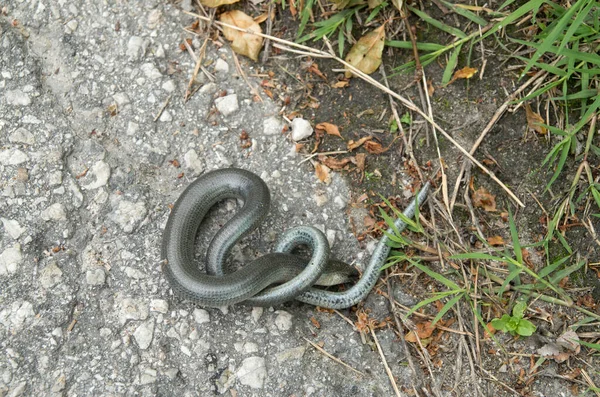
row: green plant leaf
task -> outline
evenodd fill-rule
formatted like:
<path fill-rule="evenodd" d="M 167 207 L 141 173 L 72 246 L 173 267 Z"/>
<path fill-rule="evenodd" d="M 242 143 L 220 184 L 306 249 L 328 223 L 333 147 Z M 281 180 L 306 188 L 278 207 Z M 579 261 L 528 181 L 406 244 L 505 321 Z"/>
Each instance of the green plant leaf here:
<path fill-rule="evenodd" d="M 526 302 L 522 301 L 516 304 L 513 308 L 512 313 L 513 317 L 521 319 L 524 317 L 525 309 L 526 311 L 527 306 Z"/>
<path fill-rule="evenodd" d="M 536 331 L 537 327 L 532 323 L 528 320 L 525 319 L 521 319 L 518 324 L 517 328 L 515 329 L 516 333 L 522 336 L 530 336 Z"/>
<path fill-rule="evenodd" d="M 418 9 L 408 5 L 408 9 L 416 15 L 427 23 L 437 28 L 438 29 L 450 34 L 458 38 L 466 38 L 467 36 L 465 33 L 458 29 L 445 24 L 430 16 L 426 13 Z"/>

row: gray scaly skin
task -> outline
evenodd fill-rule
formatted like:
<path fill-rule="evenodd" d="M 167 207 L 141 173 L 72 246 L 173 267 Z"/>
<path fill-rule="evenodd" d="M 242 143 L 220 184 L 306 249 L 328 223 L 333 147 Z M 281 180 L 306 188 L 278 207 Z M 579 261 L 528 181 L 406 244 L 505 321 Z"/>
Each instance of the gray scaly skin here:
<path fill-rule="evenodd" d="M 341 309 L 354 305 L 366 297 L 379 278 L 381 266 L 385 263 L 390 250 L 387 245 L 388 237 L 383 236 L 361 278 L 354 286 L 343 292 L 336 293 L 310 287 L 316 283 L 323 284 L 326 268 L 340 268 L 343 264 L 330 258 L 329 246 L 324 235 L 316 228 L 304 226 L 291 229 L 285 232 L 278 242 L 275 253 L 264 255 L 232 273 L 224 273 L 225 260 L 237 241 L 259 226 L 267 214 L 270 202 L 268 186 L 257 175 L 245 170 L 231 168 L 213 171 L 201 176 L 186 188 L 173 207 L 163 234 L 162 257 L 166 276 L 176 294 L 204 306 L 219 307 L 242 302 L 256 306 L 273 306 L 294 298 L 304 302 L 327 308 Z M 194 243 L 200 224 L 211 207 L 225 198 L 241 198 L 245 205 L 213 237 L 207 252 L 207 273 L 202 272 L 194 262 Z M 312 258 L 308 261 L 290 253 L 298 245 L 306 245 L 312 250 Z M 427 183 L 416 199 L 420 204 L 426 197 L 429 184 Z M 416 200 L 403 212 L 409 218 L 414 215 Z M 407 226 L 403 221 L 397 219 L 396 228 L 401 231 Z M 267 288 L 278 283 L 284 283 L 275 287 Z"/>

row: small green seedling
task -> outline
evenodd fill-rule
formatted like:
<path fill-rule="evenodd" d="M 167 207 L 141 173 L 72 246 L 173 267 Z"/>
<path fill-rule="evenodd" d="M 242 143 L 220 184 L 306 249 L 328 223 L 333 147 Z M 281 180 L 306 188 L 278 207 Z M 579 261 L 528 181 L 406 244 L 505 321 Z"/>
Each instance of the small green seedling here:
<path fill-rule="evenodd" d="M 505 332 L 509 332 L 513 335 L 530 336 L 536 331 L 536 326 L 532 324 L 529 320 L 523 318 L 526 307 L 527 307 L 526 302 L 519 302 L 513 307 L 512 316 L 505 314 L 499 319 L 492 320 L 491 325 L 497 330 Z"/>

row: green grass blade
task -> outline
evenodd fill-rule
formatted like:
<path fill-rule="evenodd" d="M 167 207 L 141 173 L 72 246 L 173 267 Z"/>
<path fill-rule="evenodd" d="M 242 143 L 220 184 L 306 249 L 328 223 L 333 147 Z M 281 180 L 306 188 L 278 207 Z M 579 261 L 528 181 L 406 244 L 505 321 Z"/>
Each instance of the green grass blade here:
<path fill-rule="evenodd" d="M 481 26 L 486 26 L 489 22 L 480 17 L 476 14 L 469 10 L 455 5 L 444 0 L 441 0 L 443 4 L 444 4 L 451 9 L 456 13 L 460 15 Z"/>
<path fill-rule="evenodd" d="M 571 258 L 571 255 L 570 255 L 556 261 L 553 263 L 543 268 L 538 272 L 538 277 L 543 278 L 547 276 L 553 272 L 561 265 Z"/>
<path fill-rule="evenodd" d="M 439 300 L 447 296 L 452 295 L 456 293 L 455 291 L 447 291 L 439 293 L 436 294 L 432 297 L 426 299 L 418 303 L 413 307 L 406 313 L 405 318 L 407 318 L 420 308 Z"/>
<path fill-rule="evenodd" d="M 461 298 L 463 298 L 464 293 L 459 293 L 446 303 L 434 318 L 432 321 L 431 325 L 433 325 L 437 323 Z"/>
<path fill-rule="evenodd" d="M 458 29 L 445 24 L 433 18 L 426 13 L 418 9 L 408 5 L 408 9 L 415 14 L 424 21 L 432 26 L 436 27 L 436 28 L 452 35 L 458 38 L 466 38 L 467 36 L 465 33 Z"/>
<path fill-rule="evenodd" d="M 465 260 L 463 259 L 485 260 L 491 260 L 503 262 L 506 262 L 506 259 L 504 258 L 482 253 L 471 252 L 471 253 L 458 254 L 450 256 L 450 259 Z"/>
<path fill-rule="evenodd" d="M 450 289 L 456 292 L 461 289 L 457 284 L 438 273 L 432 270 L 428 267 L 421 264 L 417 262 L 410 260 L 411 265 L 416 267 L 423 272 L 430 276 L 430 277 L 443 284 Z"/>
<path fill-rule="evenodd" d="M 568 276 L 572 273 L 582 268 L 585 263 L 585 261 L 581 261 L 571 266 L 565 268 L 558 272 L 549 279 L 550 283 L 556 285 L 564 278 Z"/>
<path fill-rule="evenodd" d="M 435 43 L 417 43 L 417 49 L 421 51 L 425 51 L 430 52 L 441 50 L 445 48 L 445 46 Z M 384 45 L 391 47 L 405 49 L 412 49 L 413 47 L 411 41 L 404 41 L 386 40 Z"/>
<path fill-rule="evenodd" d="M 443 74 L 442 83 L 443 86 L 447 85 L 451 79 L 455 68 L 456 68 L 462 45 L 455 48 L 450 57 L 447 64 Z"/>

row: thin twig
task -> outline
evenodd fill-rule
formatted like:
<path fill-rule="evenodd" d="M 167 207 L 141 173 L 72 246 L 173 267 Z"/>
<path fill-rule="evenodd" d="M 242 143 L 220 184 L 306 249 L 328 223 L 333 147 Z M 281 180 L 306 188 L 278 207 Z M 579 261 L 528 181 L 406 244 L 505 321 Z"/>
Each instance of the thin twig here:
<path fill-rule="evenodd" d="M 266 34 L 270 36 L 272 31 L 273 20 L 272 16 L 274 8 L 274 2 L 270 2 L 268 8 L 267 13 Z M 269 57 L 270 51 L 270 47 L 271 43 L 270 38 L 266 38 L 264 44 L 263 52 L 262 56 L 261 61 L 264 65 L 266 63 Z"/>
<path fill-rule="evenodd" d="M 165 109 L 168 105 L 171 99 L 172 95 L 169 95 L 163 104 L 159 111 L 155 117 L 153 121 L 156 122 L 160 117 Z"/>
<path fill-rule="evenodd" d="M 250 89 L 254 96 L 258 98 L 260 102 L 264 102 L 258 91 L 256 89 L 249 81 L 246 75 L 241 66 L 238 58 L 234 51 L 231 51 L 236 67 L 236 68 L 238 72 L 241 76 L 245 82 L 246 84 Z"/>
<path fill-rule="evenodd" d="M 326 351 L 321 347 L 315 343 L 304 337 L 303 338 L 304 340 L 310 344 L 321 353 L 332 360 L 342 365 L 356 373 L 362 376 L 365 376 L 365 374 L 358 370 L 352 367 L 336 357 L 332 355 Z"/>
<path fill-rule="evenodd" d="M 264 38 L 268 38 L 274 42 L 282 43 L 288 46 L 298 48 L 307 52 L 312 56 L 332 59 L 342 64 L 350 71 L 357 76 L 383 91 L 391 95 L 398 100 L 409 109 L 419 114 L 428 122 L 441 133 L 468 158 L 504 190 L 517 203 L 523 207 L 525 206 L 517 196 L 501 181 L 489 170 L 475 158 L 465 149 L 447 132 L 410 100 L 389 89 L 379 82 L 342 59 L 336 56 L 334 51 L 330 53 L 292 42 L 279 38 L 239 27 L 219 21 L 213 21 L 214 24 L 227 27 L 235 30 L 259 36 Z M 210 21 L 210 19 L 195 13 L 184 11 L 187 14 L 203 20 Z M 331 47 L 330 42 L 324 37 L 326 44 Z"/>
<path fill-rule="evenodd" d="M 184 97 L 184 103 L 188 101 L 192 94 L 192 86 L 199 72 L 205 55 L 205 51 L 209 36 L 207 35 L 198 53 L 195 67 L 192 75 L 189 81 Z"/>
<path fill-rule="evenodd" d="M 309 155 L 298 163 L 298 165 L 299 165 L 310 160 L 315 157 L 319 156 L 320 155 L 327 155 L 344 154 L 349 152 L 346 150 L 338 150 L 340 151 L 321 152 L 317 152 L 310 155 Z"/>
<path fill-rule="evenodd" d="M 402 395 L 399 390 L 396 382 L 392 372 L 388 364 L 380 344 L 374 331 L 370 326 L 369 328 L 370 332 L 373 337 L 375 343 L 377 347 L 379 353 L 382 360 L 383 365 L 389 378 L 393 388 L 396 396 L 401 397 Z"/>

